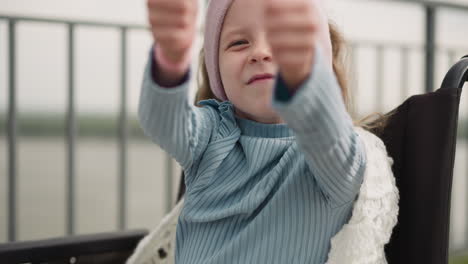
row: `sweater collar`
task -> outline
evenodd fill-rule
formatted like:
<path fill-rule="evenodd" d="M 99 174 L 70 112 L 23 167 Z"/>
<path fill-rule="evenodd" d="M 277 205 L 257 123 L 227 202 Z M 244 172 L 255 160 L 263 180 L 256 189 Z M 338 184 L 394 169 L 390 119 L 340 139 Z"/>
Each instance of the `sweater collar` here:
<path fill-rule="evenodd" d="M 294 136 L 293 131 L 288 127 L 286 123 L 274 124 L 267 124 L 258 122 L 251 120 L 246 119 L 235 116 L 237 124 L 241 131 L 243 135 L 254 137 L 277 138 L 286 137 L 290 137 Z"/>

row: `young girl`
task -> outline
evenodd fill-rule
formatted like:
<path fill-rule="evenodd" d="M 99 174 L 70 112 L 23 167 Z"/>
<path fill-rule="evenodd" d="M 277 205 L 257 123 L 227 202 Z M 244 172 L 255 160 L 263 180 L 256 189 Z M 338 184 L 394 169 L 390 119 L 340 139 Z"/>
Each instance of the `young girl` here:
<path fill-rule="evenodd" d="M 196 0 L 148 0 L 149 18 L 155 43 L 151 50 L 143 81 L 139 109 L 140 122 L 145 134 L 178 161 L 185 173 L 185 202 L 177 223 L 175 258 L 176 263 L 325 263 L 330 249 L 330 240 L 349 219 L 363 179 L 367 158 L 363 143 L 353 128 L 353 122 L 345 107 L 345 91 L 339 84 L 333 70 L 333 55 L 329 27 L 321 0 L 212 0 L 207 9 L 204 43 L 204 63 L 210 89 L 216 98 L 200 101 L 198 108 L 188 102 L 188 87 L 193 75 L 190 66 L 192 44 L 195 37 L 195 24 L 197 12 Z"/>

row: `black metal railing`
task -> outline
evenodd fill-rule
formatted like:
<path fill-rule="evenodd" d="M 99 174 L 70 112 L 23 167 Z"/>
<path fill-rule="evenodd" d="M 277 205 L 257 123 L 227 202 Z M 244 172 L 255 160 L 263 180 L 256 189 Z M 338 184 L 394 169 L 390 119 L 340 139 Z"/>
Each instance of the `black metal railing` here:
<path fill-rule="evenodd" d="M 7 20 L 8 30 L 9 49 L 8 53 L 9 79 L 8 118 L 7 124 L 8 144 L 8 224 L 8 241 L 16 241 L 17 205 L 16 183 L 17 175 L 17 91 L 16 87 L 17 83 L 16 30 L 18 23 L 25 22 L 44 23 L 67 26 L 68 46 L 68 56 L 67 60 L 68 70 L 68 82 L 66 132 L 67 158 L 67 179 L 65 188 L 67 192 L 67 204 L 66 223 L 67 235 L 75 234 L 75 201 L 76 161 L 75 157 L 77 128 L 75 100 L 75 70 L 74 66 L 75 58 L 75 32 L 78 27 L 96 27 L 113 28 L 119 30 L 121 43 L 120 52 L 121 59 L 120 80 L 120 109 L 118 130 L 119 134 L 119 158 L 118 199 L 119 203 L 118 216 L 118 227 L 123 230 L 126 226 L 127 194 L 125 186 L 127 181 L 127 139 L 128 135 L 127 112 L 127 89 L 126 85 L 127 79 L 127 34 L 129 30 L 147 30 L 146 26 L 112 23 L 104 23 L 74 20 L 0 15 L 0 20 Z"/>

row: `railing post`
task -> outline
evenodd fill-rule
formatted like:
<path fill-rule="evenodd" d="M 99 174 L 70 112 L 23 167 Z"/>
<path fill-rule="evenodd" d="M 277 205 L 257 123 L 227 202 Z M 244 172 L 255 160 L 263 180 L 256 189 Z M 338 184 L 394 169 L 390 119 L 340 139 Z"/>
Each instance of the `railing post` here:
<path fill-rule="evenodd" d="M 127 193 L 126 189 L 127 183 L 127 141 L 128 135 L 127 112 L 127 88 L 126 90 L 127 74 L 127 28 L 123 27 L 121 29 L 121 81 L 120 113 L 119 118 L 119 171 L 118 194 L 119 207 L 118 214 L 118 227 L 121 231 L 126 228 L 126 223 Z"/>
<path fill-rule="evenodd" d="M 12 19 L 8 23 L 9 47 L 9 54 L 8 58 L 9 62 L 9 91 L 8 114 L 8 164 L 9 186 L 7 190 L 9 203 L 8 208 L 8 240 L 12 242 L 16 240 L 16 181 L 17 171 L 16 169 L 17 165 L 16 138 L 17 134 L 16 105 L 16 36 L 15 32 L 16 20 Z"/>
<path fill-rule="evenodd" d="M 173 169 L 172 160 L 171 156 L 166 153 L 165 152 L 166 166 L 166 174 L 165 172 L 166 178 L 166 204 L 165 213 L 169 213 L 171 210 L 173 206 Z"/>
<path fill-rule="evenodd" d="M 401 75 L 401 96 L 402 100 L 405 100 L 409 94 L 409 68 L 410 70 L 409 63 L 409 47 L 405 46 L 402 46 L 400 51 L 401 53 L 401 61 L 400 65 L 401 69 L 400 73 Z"/>
<path fill-rule="evenodd" d="M 426 57 L 425 66 L 425 89 L 426 93 L 428 92 L 432 92 L 434 88 L 434 76 L 435 54 L 435 39 L 436 7 L 429 5 L 425 6 L 426 19 L 425 28 L 425 59 Z"/>
<path fill-rule="evenodd" d="M 383 94 L 384 86 L 383 88 L 384 82 L 384 62 L 385 64 L 384 55 L 384 48 L 383 46 L 379 44 L 376 48 L 376 78 L 377 106 L 378 111 L 383 111 Z"/>
<path fill-rule="evenodd" d="M 75 102 L 74 89 L 74 56 L 75 51 L 74 40 L 75 24 L 69 22 L 68 27 L 68 46 L 69 44 L 68 53 L 68 99 L 67 122 L 66 132 L 67 136 L 67 173 L 68 179 L 66 182 L 66 188 L 68 192 L 67 203 L 67 234 L 72 236 L 75 232 L 75 207 L 74 209 L 75 201 L 75 154 L 76 128 Z"/>
<path fill-rule="evenodd" d="M 347 65 L 347 73 L 350 78 L 351 82 L 350 81 L 351 93 L 352 94 L 348 94 L 349 99 L 351 100 L 352 106 L 350 110 L 352 111 L 353 116 L 358 116 L 358 110 L 356 107 L 358 95 L 358 93 L 362 92 L 358 89 L 359 85 L 358 80 L 358 58 L 357 60 L 358 54 L 357 55 L 358 49 L 358 45 L 355 43 L 350 43 L 349 45 L 350 53 L 350 57 L 349 62 Z"/>

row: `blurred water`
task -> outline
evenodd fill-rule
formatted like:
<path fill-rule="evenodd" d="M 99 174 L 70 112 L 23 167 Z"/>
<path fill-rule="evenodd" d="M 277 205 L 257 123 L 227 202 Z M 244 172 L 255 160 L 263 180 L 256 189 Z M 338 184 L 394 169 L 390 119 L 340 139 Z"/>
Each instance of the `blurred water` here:
<path fill-rule="evenodd" d="M 59 236 L 64 236 L 66 228 L 66 195 L 65 191 L 66 167 L 66 150 L 63 138 L 19 138 L 18 147 L 17 205 L 17 234 L 18 240 L 28 240 Z M 117 190 L 118 164 L 117 145 L 116 141 L 97 139 L 79 139 L 76 156 L 76 230 L 78 234 L 90 233 L 117 230 L 117 217 L 118 203 Z M 156 145 L 146 141 L 130 141 L 129 146 L 128 175 L 128 228 L 154 228 L 162 217 L 165 209 L 166 185 L 164 177 L 166 172 L 165 155 Z M 1 137 L 0 142 L 0 242 L 5 242 L 7 238 L 7 203 L 6 188 L 8 183 L 7 178 L 7 164 L 5 138 Z M 178 176 L 174 176 L 174 182 L 178 182 Z"/>

